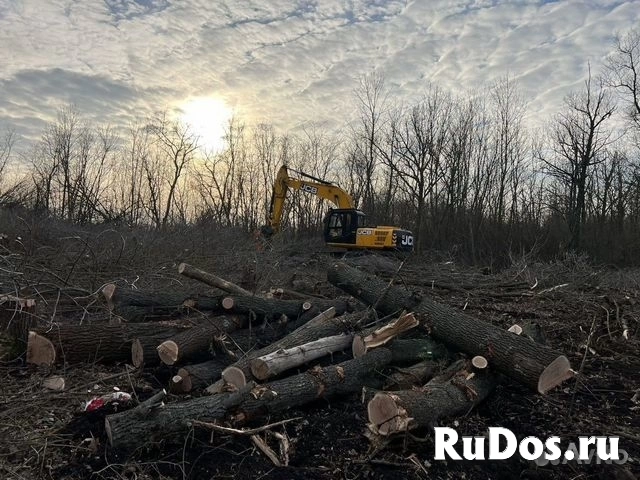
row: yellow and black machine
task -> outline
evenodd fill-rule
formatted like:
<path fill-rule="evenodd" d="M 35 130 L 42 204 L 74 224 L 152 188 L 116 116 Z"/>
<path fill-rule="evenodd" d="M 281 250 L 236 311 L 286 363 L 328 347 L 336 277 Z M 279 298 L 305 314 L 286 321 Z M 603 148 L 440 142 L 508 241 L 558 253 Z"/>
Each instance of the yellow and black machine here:
<path fill-rule="evenodd" d="M 365 213 L 355 208 L 352 196 L 338 186 L 330 182 L 316 178 L 304 173 L 290 170 L 303 178 L 294 178 L 289 175 L 289 170 L 286 165 L 279 169 L 274 185 L 266 225 L 262 227 L 262 232 L 266 237 L 280 232 L 283 209 L 289 190 L 299 190 L 304 192 L 332 202 L 337 208 L 331 208 L 325 217 L 323 235 L 327 246 L 350 250 L 390 250 L 408 252 L 412 252 L 414 240 L 412 233 L 408 230 L 393 226 L 368 226 Z"/>

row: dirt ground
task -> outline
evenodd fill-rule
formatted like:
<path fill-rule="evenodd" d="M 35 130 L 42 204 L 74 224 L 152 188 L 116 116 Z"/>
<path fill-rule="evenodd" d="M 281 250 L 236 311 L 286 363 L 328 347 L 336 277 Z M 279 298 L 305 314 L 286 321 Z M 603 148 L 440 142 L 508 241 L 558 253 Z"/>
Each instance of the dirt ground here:
<path fill-rule="evenodd" d="M 5 335 L 0 339 L 0 479 L 136 479 L 295 478 L 350 479 L 407 478 L 495 479 L 506 478 L 543 479 L 638 478 L 640 468 L 640 271 L 591 266 L 585 259 L 573 256 L 545 264 L 524 256 L 503 269 L 467 267 L 446 256 L 432 254 L 405 258 L 369 255 L 349 259 L 351 263 L 484 320 L 506 328 L 521 320 L 536 321 L 542 328 L 549 344 L 567 355 L 577 375 L 544 397 L 505 379 L 485 402 L 463 417 L 447 419 L 440 425 L 455 427 L 461 435 L 486 435 L 488 427 L 506 427 L 519 437 L 560 435 L 564 446 L 582 436 L 616 436 L 630 459 L 626 464 L 585 465 L 577 462 L 540 466 L 515 456 L 505 461 L 435 461 L 432 432 L 418 430 L 374 448 L 366 436 L 366 408 L 359 395 L 319 401 L 245 427 L 254 427 L 286 419 L 298 419 L 273 430 L 287 434 L 290 444 L 288 467 L 277 467 L 246 437 L 194 430 L 185 438 L 168 438 L 161 444 L 144 444 L 133 452 L 118 452 L 108 447 L 103 420 L 109 409 L 88 413 L 80 411 L 84 401 L 120 388 L 142 401 L 166 385 L 173 371 L 156 367 L 136 372 L 124 364 L 57 365 L 52 370 L 27 365 Z M 240 233 L 193 229 L 162 234 L 106 228 L 79 229 L 43 222 L 0 218 L 3 236 L 0 247 L 0 294 L 25 294 L 38 301 L 38 316 L 42 322 L 100 322 L 109 316 L 96 294 L 107 281 L 144 290 L 204 293 L 208 288 L 178 276 L 176 265 L 184 260 L 258 292 L 267 292 L 272 287 L 292 288 L 302 284 L 329 299 L 342 294 L 326 281 L 326 269 L 335 259 L 323 253 L 319 242 L 293 242 L 266 250 Z M 66 379 L 65 391 L 50 391 L 42 387 L 43 379 L 58 374 Z M 168 402 L 185 400 L 170 394 Z M 623 337 L 624 325 L 628 327 L 628 340 Z"/>

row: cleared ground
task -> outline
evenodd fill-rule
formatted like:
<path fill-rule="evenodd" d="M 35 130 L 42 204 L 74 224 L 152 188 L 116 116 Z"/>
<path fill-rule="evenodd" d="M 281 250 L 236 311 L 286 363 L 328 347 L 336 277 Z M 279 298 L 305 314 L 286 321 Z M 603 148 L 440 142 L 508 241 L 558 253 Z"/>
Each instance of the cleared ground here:
<path fill-rule="evenodd" d="M 405 259 L 370 255 L 348 259 L 352 264 L 504 328 L 524 320 L 538 322 L 551 346 L 566 353 L 578 375 L 547 395 L 537 395 L 505 379 L 489 399 L 465 416 L 445 421 L 442 425 L 455 427 L 462 435 L 484 435 L 491 426 L 507 427 L 520 437 L 560 435 L 565 444 L 585 435 L 616 435 L 631 461 L 624 465 L 584 465 L 576 462 L 542 467 L 515 457 L 505 461 L 445 462 L 433 461 L 434 447 L 430 431 L 418 431 L 374 448 L 365 436 L 366 408 L 358 395 L 314 403 L 246 427 L 297 417 L 303 418 L 273 430 L 288 434 L 290 466 L 277 468 L 246 437 L 195 431 L 186 438 L 167 438 L 162 445 L 143 444 L 136 452 L 116 452 L 108 447 L 104 430 L 105 411 L 81 413 L 83 402 L 117 388 L 143 400 L 167 385 L 173 371 L 162 367 L 133 372 L 123 364 L 58 365 L 52 370 L 27 365 L 5 335 L 0 346 L 0 478 L 123 478 L 132 479 L 161 478 L 473 478 L 636 478 L 640 470 L 640 271 L 591 266 L 582 258 L 571 256 L 549 264 L 522 257 L 500 271 L 462 266 L 444 255 L 411 256 Z M 326 268 L 335 259 L 322 253 L 321 243 L 304 241 L 278 244 L 267 250 L 241 232 L 192 229 L 161 234 L 117 228 L 78 228 L 5 214 L 1 221 L 0 274 L 1 294 L 18 294 L 36 299 L 40 322 L 103 322 L 109 315 L 96 294 L 105 283 L 114 282 L 119 286 L 159 292 L 209 293 L 210 289 L 178 275 L 176 266 L 184 260 L 257 292 L 268 292 L 271 287 L 306 288 L 329 299 L 342 294 L 326 281 Z M 58 374 L 66 379 L 66 390 L 58 392 L 43 388 L 43 379 Z M 628 340 L 622 334 L 628 326 Z M 171 395 L 167 401 L 181 400 Z"/>

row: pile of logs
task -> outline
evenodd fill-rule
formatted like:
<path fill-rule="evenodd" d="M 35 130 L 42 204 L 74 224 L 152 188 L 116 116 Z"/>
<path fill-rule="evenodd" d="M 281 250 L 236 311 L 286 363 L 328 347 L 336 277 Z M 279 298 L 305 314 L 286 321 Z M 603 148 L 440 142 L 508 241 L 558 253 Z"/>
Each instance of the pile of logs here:
<path fill-rule="evenodd" d="M 27 341 L 27 362 L 49 366 L 64 362 L 128 362 L 138 368 L 159 367 L 171 371 L 169 385 L 138 406 L 106 417 L 105 428 L 111 447 L 129 449 L 149 442 L 184 438 L 190 429 L 212 424 L 233 427 L 323 398 L 366 392 L 369 438 L 388 437 L 415 429 L 432 427 L 438 420 L 465 413 L 489 396 L 499 381 L 519 382 L 542 395 L 574 375 L 566 356 L 548 346 L 536 325 L 520 324 L 506 330 L 338 261 L 328 269 L 328 281 L 347 295 L 331 300 L 279 289 L 265 296 L 255 295 L 230 282 L 186 264 L 180 264 L 178 273 L 216 288 L 223 294 L 188 296 L 167 292 L 156 294 L 107 285 L 100 292 L 112 318 L 108 323 L 63 324 L 29 329 Z M 191 392 L 187 400 L 179 396 Z"/>

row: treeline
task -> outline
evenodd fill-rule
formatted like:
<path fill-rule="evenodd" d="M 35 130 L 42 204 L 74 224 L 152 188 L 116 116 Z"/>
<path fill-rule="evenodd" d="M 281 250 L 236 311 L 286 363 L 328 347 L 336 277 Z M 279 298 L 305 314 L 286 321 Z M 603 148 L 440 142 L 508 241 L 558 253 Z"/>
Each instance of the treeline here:
<path fill-rule="evenodd" d="M 203 152 L 197 137 L 187 127 L 163 114 L 131 128 L 127 135 L 117 135 L 111 128 L 88 125 L 73 108 L 65 107 L 25 158 L 14 158 L 15 135 L 7 134 L 0 144 L 0 176 L 11 161 L 23 168 L 17 181 L 3 180 L 0 198 L 4 204 L 15 204 L 77 223 L 119 223 L 167 228 L 177 224 L 205 222 L 221 227 L 238 227 L 253 233 L 264 223 L 274 177 L 281 164 L 335 182 L 349 192 L 374 223 L 407 227 L 414 231 L 418 250 L 441 249 L 474 262 L 502 262 L 514 255 L 533 254 L 549 257 L 568 251 L 585 252 L 597 261 L 627 264 L 640 262 L 640 89 L 640 31 L 634 30 L 618 38 L 599 75 L 591 74 L 580 90 L 570 93 L 543 129 L 532 131 L 527 124 L 527 104 L 513 79 L 506 77 L 476 95 L 459 95 L 430 84 L 417 104 L 401 105 L 378 72 L 362 78 L 353 98 L 359 117 L 338 135 L 317 127 L 296 135 L 279 133 L 267 123 L 251 127 L 236 118 L 227 125 L 224 149 L 216 153 Z M 307 194 L 297 193 L 288 202 L 284 235 L 316 234 L 328 206 Z"/>

